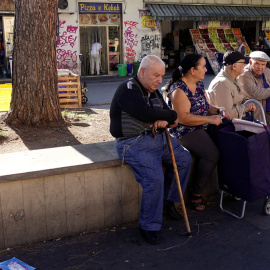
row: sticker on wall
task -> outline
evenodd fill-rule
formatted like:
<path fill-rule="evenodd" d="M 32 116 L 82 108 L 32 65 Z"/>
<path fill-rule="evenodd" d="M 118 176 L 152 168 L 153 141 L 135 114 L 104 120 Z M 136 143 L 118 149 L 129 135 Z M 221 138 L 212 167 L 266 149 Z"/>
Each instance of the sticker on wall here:
<path fill-rule="evenodd" d="M 156 27 L 156 24 L 152 17 L 153 16 L 142 16 L 142 27 L 151 28 Z"/>

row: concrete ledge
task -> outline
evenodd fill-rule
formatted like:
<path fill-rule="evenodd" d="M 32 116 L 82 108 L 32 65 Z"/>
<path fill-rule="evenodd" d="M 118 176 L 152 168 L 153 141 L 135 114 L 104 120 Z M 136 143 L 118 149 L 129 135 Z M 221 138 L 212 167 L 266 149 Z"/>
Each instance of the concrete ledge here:
<path fill-rule="evenodd" d="M 118 166 L 122 164 L 122 163 L 117 154 L 115 148 L 115 141 L 105 142 L 92 144 L 71 146 L 62 147 L 20 152 L 4 154 L 0 155 L 0 184 L 9 181 L 23 180 L 33 178 L 43 177 L 83 171 Z"/>
<path fill-rule="evenodd" d="M 116 152 L 115 141 L 101 143 L 63 147 L 13 153 L 0 155 L 0 249 L 33 243 L 59 237 L 94 231 L 99 228 L 114 226 L 118 224 L 135 221 L 139 218 L 142 189 L 137 182 L 131 169 L 128 165 L 123 165 Z M 205 194 L 210 194 L 217 190 L 217 178 L 215 174 L 209 181 Z"/>
<path fill-rule="evenodd" d="M 137 220 L 139 216 L 141 195 L 141 189 L 128 165 L 122 166 L 122 161 L 118 158 L 115 148 L 115 141 L 95 144 L 81 145 L 20 152 L 0 155 L 0 249 L 24 245 L 43 240 L 93 231 L 97 229 Z"/>

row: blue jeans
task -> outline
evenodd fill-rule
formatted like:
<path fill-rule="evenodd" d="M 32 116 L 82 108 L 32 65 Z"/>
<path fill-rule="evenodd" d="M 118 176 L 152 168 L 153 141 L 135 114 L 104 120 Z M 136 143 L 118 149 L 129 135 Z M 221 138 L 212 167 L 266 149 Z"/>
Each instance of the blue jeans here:
<path fill-rule="evenodd" d="M 150 231 L 159 231 L 162 225 L 163 207 L 163 201 L 164 199 L 176 202 L 179 202 L 179 196 L 173 170 L 173 168 L 168 146 L 167 144 L 165 132 L 160 133 L 156 133 L 157 137 L 155 140 L 151 134 L 138 136 L 123 140 L 117 140 L 116 147 L 119 157 L 131 166 L 137 180 L 141 185 L 143 189 L 140 216 L 140 225 L 142 229 Z M 178 169 L 183 194 L 187 183 L 191 162 L 191 156 L 188 150 L 182 147 L 177 139 L 171 136 L 171 140 Z M 162 168 L 163 163 L 167 168 L 164 176 Z"/>

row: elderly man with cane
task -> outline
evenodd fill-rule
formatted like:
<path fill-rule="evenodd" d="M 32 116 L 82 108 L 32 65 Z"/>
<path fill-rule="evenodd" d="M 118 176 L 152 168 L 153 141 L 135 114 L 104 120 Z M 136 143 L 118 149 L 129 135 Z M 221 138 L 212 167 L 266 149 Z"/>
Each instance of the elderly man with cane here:
<path fill-rule="evenodd" d="M 140 230 L 142 235 L 146 241 L 152 244 L 159 244 L 159 232 L 162 226 L 162 222 L 163 210 L 174 219 L 178 220 L 182 217 L 175 209 L 174 202 L 179 202 L 178 188 L 175 178 L 172 160 L 166 138 L 165 130 L 167 126 L 174 127 L 177 123 L 177 115 L 175 111 L 169 109 L 157 88 L 162 83 L 162 79 L 165 73 L 165 66 L 161 59 L 153 55 L 149 55 L 144 57 L 141 63 L 137 74 L 135 77 L 120 84 L 112 100 L 110 111 L 110 132 L 116 139 L 116 146 L 119 157 L 131 166 L 137 180 L 141 185 L 143 189 L 140 216 Z M 177 170 L 180 177 L 182 189 L 184 192 L 188 178 L 191 162 L 190 152 L 181 146 L 177 139 L 170 137 L 173 151 L 177 165 Z M 162 165 L 166 166 L 165 174 L 163 174 Z M 153 137 L 152 129 L 156 129 Z"/>

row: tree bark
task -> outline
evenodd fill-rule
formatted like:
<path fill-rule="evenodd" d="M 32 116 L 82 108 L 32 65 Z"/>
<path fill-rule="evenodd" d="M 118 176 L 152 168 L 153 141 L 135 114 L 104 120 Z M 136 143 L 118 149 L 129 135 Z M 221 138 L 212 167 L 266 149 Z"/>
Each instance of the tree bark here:
<path fill-rule="evenodd" d="M 58 0 L 15 0 L 15 7 L 14 45 L 12 58 L 13 60 L 12 85 L 12 96 L 10 110 L 6 118 L 6 122 L 11 125 L 44 126 L 55 126 L 63 123 L 58 97 L 57 78 L 56 46 L 57 26 L 57 16 Z"/>

